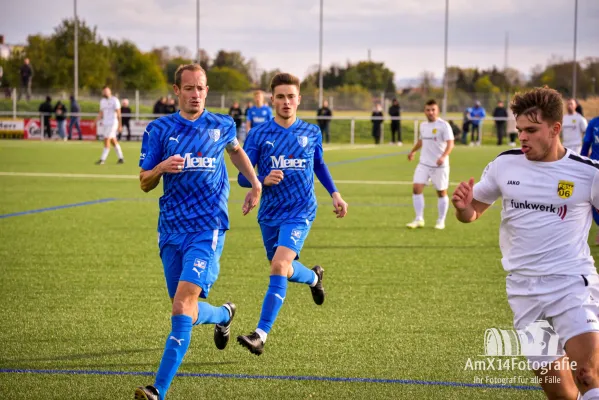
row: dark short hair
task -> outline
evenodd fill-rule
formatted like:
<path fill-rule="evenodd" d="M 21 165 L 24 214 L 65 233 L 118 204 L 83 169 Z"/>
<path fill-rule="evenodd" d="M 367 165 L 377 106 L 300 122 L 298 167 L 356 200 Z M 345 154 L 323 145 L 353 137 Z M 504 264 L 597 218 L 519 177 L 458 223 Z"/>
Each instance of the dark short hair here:
<path fill-rule="evenodd" d="M 174 79 L 175 85 L 180 88 L 181 86 L 181 77 L 183 72 L 186 71 L 201 71 L 206 77 L 206 73 L 205 71 L 200 64 L 194 63 L 190 64 L 185 64 L 179 65 L 179 66 L 175 72 Z"/>
<path fill-rule="evenodd" d="M 293 85 L 297 87 L 299 92 L 300 86 L 300 79 L 292 74 L 286 73 L 278 73 L 272 78 L 270 86 L 273 94 L 274 90 L 277 86 L 284 85 Z"/>
<path fill-rule="evenodd" d="M 560 93 L 553 89 L 546 86 L 535 88 L 525 92 L 519 92 L 515 94 L 510 103 L 510 108 L 516 117 L 523 115 L 527 117 L 532 122 L 539 123 L 537 115 L 539 114 L 543 120 L 551 123 L 562 122 L 563 118 L 563 99 Z"/>
<path fill-rule="evenodd" d="M 437 105 L 437 103 L 435 99 L 432 99 L 428 100 L 425 104 L 426 106 Z"/>

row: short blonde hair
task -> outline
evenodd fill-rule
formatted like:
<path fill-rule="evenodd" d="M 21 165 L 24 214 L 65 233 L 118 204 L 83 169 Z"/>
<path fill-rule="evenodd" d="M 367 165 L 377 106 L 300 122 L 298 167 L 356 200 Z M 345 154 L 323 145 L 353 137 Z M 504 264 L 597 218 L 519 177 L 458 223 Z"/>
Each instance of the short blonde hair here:
<path fill-rule="evenodd" d="M 201 71 L 206 77 L 206 73 L 205 70 L 200 66 L 202 65 L 195 63 L 191 63 L 193 64 L 183 64 L 178 67 L 175 73 L 175 85 L 180 88 L 181 86 L 181 77 L 183 72 L 186 71 Z"/>

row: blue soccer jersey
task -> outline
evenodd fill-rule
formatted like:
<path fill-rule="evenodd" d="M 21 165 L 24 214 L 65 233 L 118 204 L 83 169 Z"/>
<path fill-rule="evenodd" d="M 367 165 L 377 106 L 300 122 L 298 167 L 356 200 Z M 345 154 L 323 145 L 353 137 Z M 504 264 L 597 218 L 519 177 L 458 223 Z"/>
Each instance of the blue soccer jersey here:
<path fill-rule="evenodd" d="M 224 152 L 227 145 L 233 146 L 237 145 L 235 122 L 231 117 L 204 111 L 201 116 L 193 122 L 185 119 L 177 113 L 162 117 L 151 122 L 146 130 L 140 158 L 141 169 L 150 170 L 163 161 L 174 155 L 179 155 L 185 159 L 182 172 L 175 174 L 164 174 L 163 179 L 164 193 L 160 200 L 160 209 L 158 227 L 159 233 L 186 233 L 229 229 L 228 212 L 227 204 L 230 188 L 224 157 Z"/>
<path fill-rule="evenodd" d="M 599 160 L 599 117 L 596 117 L 589 122 L 583 141 L 582 156 L 588 156 L 592 159 Z M 589 154 L 589 148 L 590 150 L 590 157 Z"/>
<path fill-rule="evenodd" d="M 254 106 L 249 109 L 247 114 L 247 118 L 251 123 L 251 128 L 257 127 L 259 125 L 269 121 L 273 118 L 272 109 L 267 105 L 263 105 L 262 107 L 258 107 Z"/>
<path fill-rule="evenodd" d="M 286 129 L 277 124 L 274 119 L 251 130 L 244 145 L 245 150 L 253 165 L 258 165 L 258 176 L 265 177 L 273 170 L 281 170 L 284 174 L 284 178 L 278 185 L 264 186 L 258 216 L 258 222 L 277 223 L 312 220 L 316 217 L 317 203 L 314 188 L 314 165 L 323 163 L 322 136 L 318 127 L 298 119 L 293 125 Z"/>

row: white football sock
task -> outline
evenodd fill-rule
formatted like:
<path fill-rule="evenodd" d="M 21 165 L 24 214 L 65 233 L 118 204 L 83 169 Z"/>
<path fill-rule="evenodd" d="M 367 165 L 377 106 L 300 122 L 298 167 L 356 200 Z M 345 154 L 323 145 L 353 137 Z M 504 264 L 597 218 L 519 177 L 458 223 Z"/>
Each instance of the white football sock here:
<path fill-rule="evenodd" d="M 445 221 L 449 206 L 449 200 L 448 196 L 446 196 L 438 198 L 438 220 L 439 222 L 443 222 Z"/>
<path fill-rule="evenodd" d="M 423 220 L 424 202 L 424 195 L 422 194 L 418 194 L 420 195 L 413 194 L 413 205 L 415 210 L 416 216 L 416 220 Z"/>
<path fill-rule="evenodd" d="M 122 150 L 120 144 L 117 143 L 115 146 L 115 149 L 117 153 L 119 159 L 123 159 L 123 155 Z"/>
<path fill-rule="evenodd" d="M 263 343 L 265 343 L 268 334 L 261 329 L 259 328 L 258 327 L 255 331 L 260 337 Z"/>
<path fill-rule="evenodd" d="M 101 156 L 101 161 L 105 161 L 107 158 L 110 151 L 110 148 L 104 148 Z"/>

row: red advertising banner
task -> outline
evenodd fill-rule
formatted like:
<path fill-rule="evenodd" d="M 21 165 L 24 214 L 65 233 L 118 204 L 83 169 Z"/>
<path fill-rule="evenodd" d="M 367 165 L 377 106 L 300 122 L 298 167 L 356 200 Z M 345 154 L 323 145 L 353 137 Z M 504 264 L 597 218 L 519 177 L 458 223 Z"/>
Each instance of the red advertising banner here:
<path fill-rule="evenodd" d="M 27 119 L 24 120 L 24 138 L 32 140 L 40 140 L 42 135 L 41 128 L 41 122 L 39 118 L 33 118 Z M 80 120 L 80 124 L 83 140 L 96 140 L 96 124 L 95 120 Z M 52 139 L 59 139 L 56 120 L 52 119 L 51 118 L 50 123 Z M 79 134 L 75 126 L 73 126 L 72 133 L 72 140 L 78 140 Z M 67 119 L 65 126 L 65 136 L 68 136 L 68 131 L 70 119 Z M 50 140 L 47 136 L 43 139 Z"/>

